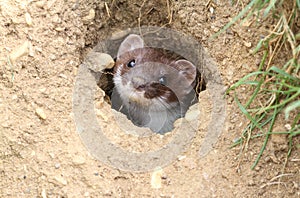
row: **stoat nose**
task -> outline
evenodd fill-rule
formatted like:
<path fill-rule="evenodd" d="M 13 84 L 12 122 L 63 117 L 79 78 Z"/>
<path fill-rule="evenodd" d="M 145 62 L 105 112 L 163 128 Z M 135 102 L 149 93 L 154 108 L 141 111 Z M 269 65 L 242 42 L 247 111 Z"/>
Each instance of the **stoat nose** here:
<path fill-rule="evenodd" d="M 132 78 L 132 83 L 133 87 L 137 89 L 140 88 L 144 87 L 144 85 L 146 82 L 146 81 L 143 77 L 137 76 L 136 76 Z"/>

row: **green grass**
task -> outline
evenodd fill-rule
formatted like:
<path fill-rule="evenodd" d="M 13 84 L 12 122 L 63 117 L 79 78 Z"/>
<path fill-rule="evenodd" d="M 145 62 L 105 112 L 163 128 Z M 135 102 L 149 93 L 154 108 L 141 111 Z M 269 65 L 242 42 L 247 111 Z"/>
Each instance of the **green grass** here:
<path fill-rule="evenodd" d="M 299 149 L 299 145 L 294 145 L 293 141 L 295 137 L 300 135 L 300 67 L 299 59 L 300 49 L 300 33 L 294 32 L 296 28 L 294 27 L 296 18 L 300 15 L 300 0 L 289 1 L 277 0 L 252 0 L 244 8 L 241 12 L 218 33 L 214 37 L 219 35 L 232 25 L 239 21 L 243 22 L 251 18 L 261 19 L 262 23 L 267 23 L 269 18 L 272 17 L 276 23 L 273 30 L 266 36 L 260 40 L 253 51 L 253 53 L 262 52 L 261 62 L 256 71 L 245 76 L 229 88 L 226 93 L 233 93 L 233 97 L 239 108 L 249 121 L 248 125 L 242 132 L 241 137 L 236 140 L 232 146 L 241 145 L 243 152 L 249 141 L 254 141 L 257 137 L 264 138 L 263 143 L 256 159 L 251 168 L 253 169 L 258 163 L 272 134 L 286 134 L 288 137 L 288 142 L 289 148 L 286 156 L 289 157 L 295 146 Z M 284 114 L 285 120 L 291 123 L 288 131 L 272 131 L 277 120 L 279 114 Z M 246 101 L 241 102 L 237 95 L 241 86 L 252 92 Z M 284 51 L 288 56 L 283 65 L 274 65 L 274 60 L 279 59 L 279 52 Z"/>

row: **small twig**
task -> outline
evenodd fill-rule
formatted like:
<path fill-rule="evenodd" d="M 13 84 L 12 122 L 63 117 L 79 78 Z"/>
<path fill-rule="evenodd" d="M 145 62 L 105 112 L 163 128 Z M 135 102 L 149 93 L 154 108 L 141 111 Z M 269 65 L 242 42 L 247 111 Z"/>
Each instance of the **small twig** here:
<path fill-rule="evenodd" d="M 172 23 L 172 19 L 173 17 L 172 12 L 170 8 L 170 5 L 169 0 L 166 0 L 167 4 L 168 16 L 169 21 L 168 24 L 171 24 Z"/>
<path fill-rule="evenodd" d="M 283 182 L 270 182 L 272 183 L 268 183 L 261 186 L 260 188 L 266 188 L 264 187 L 277 184 L 281 184 L 285 186 L 286 187 L 287 187 L 285 183 Z"/>
<path fill-rule="evenodd" d="M 286 186 L 287 185 L 283 182 L 278 181 L 276 182 L 272 182 L 276 180 L 276 179 L 280 179 L 285 176 L 291 176 L 294 174 L 282 174 L 280 175 L 279 175 L 273 178 L 267 183 L 261 186 L 260 188 L 263 188 L 267 186 L 278 184 L 284 184 L 285 188 Z"/>
<path fill-rule="evenodd" d="M 300 161 L 300 159 L 291 159 L 292 162 L 296 162 Z"/>
<path fill-rule="evenodd" d="M 110 12 L 110 10 L 107 4 L 107 2 L 103 3 L 105 4 L 106 11 L 109 18 L 111 17 Z"/>
<path fill-rule="evenodd" d="M 140 8 L 139 9 L 138 25 L 140 35 L 142 36 L 141 25 L 141 21 L 142 15 L 141 11 L 144 6 L 145 2 L 147 1 L 145 0 L 144 0 Z"/>
<path fill-rule="evenodd" d="M 279 178 L 279 179 L 285 176 L 291 176 L 294 174 L 290 174 L 286 173 L 288 174 L 283 174 L 276 176 L 269 181 L 270 182 L 272 182 Z"/>
<path fill-rule="evenodd" d="M 272 107 L 272 105 L 276 99 L 276 95 L 274 92 L 272 95 L 268 100 L 265 105 L 261 104 L 262 109 L 261 107 L 260 111 L 257 112 L 257 114 L 260 114 L 266 111 L 266 109 L 270 107 L 271 105 Z"/>
<path fill-rule="evenodd" d="M 110 3 L 111 7 L 110 5 L 111 8 L 109 9 L 111 9 L 115 2 L 115 0 L 112 0 L 111 5 Z"/>
<path fill-rule="evenodd" d="M 283 43 L 281 43 L 280 47 L 279 45 L 279 49 L 278 46 L 279 44 L 282 39 L 285 34 L 281 34 L 283 35 L 280 35 L 275 46 L 274 51 L 271 55 L 270 59 L 269 60 L 266 68 L 268 69 L 270 67 L 271 63 L 271 62 L 273 59 L 277 54 L 279 52 L 283 45 Z M 287 25 L 288 24 L 292 18 L 296 6 L 295 5 L 296 1 L 294 1 L 294 3 L 293 10 L 292 10 L 290 15 L 289 16 L 288 20 L 286 21 L 285 15 L 283 14 L 280 19 L 273 31 L 277 29 L 280 26 L 278 25 L 283 23 L 284 27 L 284 30 L 283 31 L 287 34 L 289 34 L 285 31 L 287 30 L 285 27 L 285 22 L 284 22 L 285 20 Z M 288 25 L 287 26 L 288 28 Z"/>
<path fill-rule="evenodd" d="M 252 130 L 253 129 L 249 128 L 246 130 L 248 131 L 247 134 L 247 140 L 245 142 L 244 149 L 246 149 L 247 151 L 248 147 L 252 134 Z M 249 122 L 248 126 L 250 124 Z"/>
<path fill-rule="evenodd" d="M 154 7 L 151 7 L 146 13 L 145 15 L 148 15 L 153 9 L 154 11 Z"/>
<path fill-rule="evenodd" d="M 279 48 L 277 47 L 279 46 L 281 39 L 282 41 L 282 38 L 284 34 L 280 34 L 282 35 L 279 35 L 279 37 L 276 37 L 275 40 L 277 40 L 275 47 L 273 51 L 274 52 L 269 53 L 271 54 L 271 56 L 268 61 L 267 65 L 266 70 L 268 70 L 275 55 L 277 51 L 278 48 L 278 52 L 281 48 L 282 46 L 281 44 Z M 275 32 L 278 27 L 279 29 L 279 27 L 282 23 L 283 18 L 281 15 L 281 17 L 277 24 L 273 30 L 272 32 Z M 269 34 L 270 37 L 273 34 Z M 269 43 L 270 45 L 273 41 Z"/>
<path fill-rule="evenodd" d="M 247 150 L 249 142 L 251 138 L 252 133 L 251 130 L 250 125 L 250 121 L 248 121 L 247 127 L 248 127 L 247 131 L 250 130 L 250 132 L 247 132 L 247 138 L 246 142 L 245 140 L 243 140 L 243 144 L 242 144 L 239 156 L 242 156 L 238 158 L 240 159 L 239 160 L 237 166 L 237 172 L 238 172 L 240 168 L 239 168 L 243 158 L 242 154 L 244 153 L 244 150 Z M 245 139 L 244 135 L 240 138 Z"/>
<path fill-rule="evenodd" d="M 296 41 L 295 36 L 294 36 L 292 31 L 291 30 L 288 25 L 288 23 L 284 17 L 285 20 L 283 20 L 284 26 L 287 32 L 286 35 L 287 35 L 287 39 L 290 44 L 291 50 L 292 48 L 293 59 L 296 60 L 297 60 L 298 54 L 298 52 L 296 52 L 296 48 L 295 45 Z M 293 66 L 293 62 L 291 62 L 287 70 L 285 71 L 290 74 L 292 71 Z"/>
<path fill-rule="evenodd" d="M 208 0 L 206 4 L 204 5 L 207 7 L 210 5 L 211 1 L 212 0 Z"/>
<path fill-rule="evenodd" d="M 269 33 L 275 35 L 280 36 L 284 34 L 284 30 L 280 32 L 279 33 L 274 31 L 268 31 Z M 270 43 L 274 42 L 276 41 L 272 41 L 271 39 Z M 273 39 L 276 40 L 277 40 L 277 38 Z"/>

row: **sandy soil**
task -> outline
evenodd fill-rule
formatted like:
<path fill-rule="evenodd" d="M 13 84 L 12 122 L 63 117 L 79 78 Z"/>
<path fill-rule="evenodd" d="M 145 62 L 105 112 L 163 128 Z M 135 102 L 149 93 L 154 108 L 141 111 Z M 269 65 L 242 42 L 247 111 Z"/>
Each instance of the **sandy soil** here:
<path fill-rule="evenodd" d="M 239 111 L 230 94 L 227 98 L 227 116 L 224 130 L 214 148 L 207 156 L 200 158 L 198 152 L 207 126 L 206 119 L 203 118 L 197 134 L 188 150 L 173 163 L 163 168 L 157 179 L 162 184 L 156 188 L 151 184 L 152 172 L 136 173 L 121 171 L 106 165 L 94 158 L 87 150 L 77 133 L 72 111 L 72 101 L 74 85 L 79 66 L 88 52 L 101 40 L 114 33 L 127 28 L 142 25 L 166 26 L 193 36 L 205 47 L 217 64 L 225 85 L 229 86 L 246 74 L 257 69 L 261 54 L 250 55 L 251 49 L 273 24 L 264 25 L 252 23 L 234 26 L 215 40 L 208 39 L 237 14 L 241 6 L 231 5 L 229 1 L 199 1 L 193 0 L 168 2 L 164 0 L 145 1 L 133 0 L 121 0 L 105 1 L 89 0 L 85 1 L 77 0 L 64 1 L 60 0 L 0 0 L 0 7 L 0 155 L 1 159 L 0 174 L 0 197 L 212 197 L 300 197 L 300 161 L 299 148 L 294 150 L 285 167 L 287 145 L 284 137 L 272 137 L 258 165 L 253 171 L 250 168 L 259 152 L 263 139 L 257 139 L 249 144 L 246 152 L 240 153 L 240 147 L 229 149 L 234 140 L 240 136 L 241 131 L 248 123 Z M 204 91 L 202 108 L 209 113 L 210 107 L 208 93 Z M 239 89 L 239 96 L 243 102 L 249 96 L 249 89 Z M 278 127 L 283 127 L 287 122 L 279 120 Z"/>

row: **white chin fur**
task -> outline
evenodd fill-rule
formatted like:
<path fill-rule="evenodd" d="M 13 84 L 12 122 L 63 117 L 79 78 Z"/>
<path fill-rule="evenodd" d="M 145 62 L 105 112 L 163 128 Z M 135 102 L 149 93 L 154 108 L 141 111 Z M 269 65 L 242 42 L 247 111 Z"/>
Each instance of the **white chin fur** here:
<path fill-rule="evenodd" d="M 128 81 L 124 86 L 122 79 L 123 78 L 119 75 L 116 75 L 114 78 L 114 83 L 119 94 L 122 100 L 124 105 L 128 107 L 129 106 L 129 102 L 132 102 L 137 103 L 141 105 L 148 105 L 150 104 L 146 104 L 150 102 L 148 99 L 144 98 L 144 92 L 139 92 L 133 88 L 133 87 L 130 81 Z"/>

